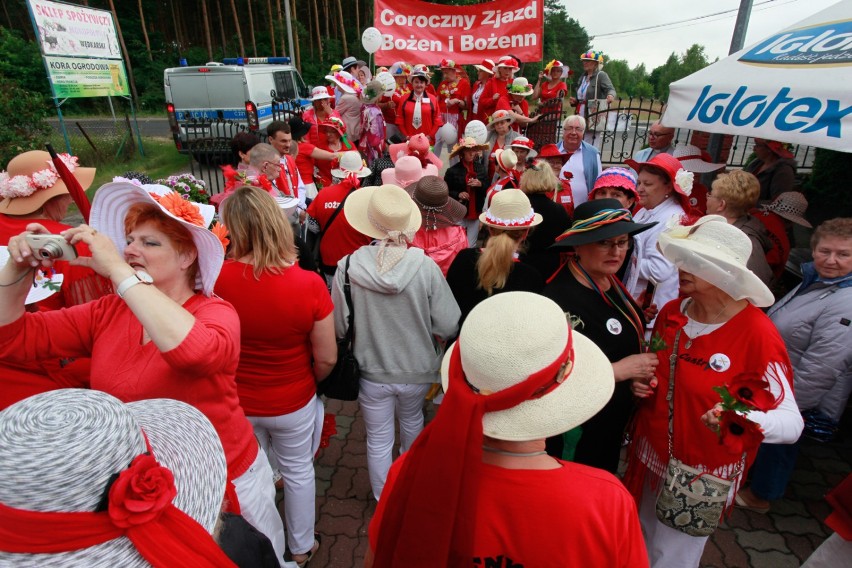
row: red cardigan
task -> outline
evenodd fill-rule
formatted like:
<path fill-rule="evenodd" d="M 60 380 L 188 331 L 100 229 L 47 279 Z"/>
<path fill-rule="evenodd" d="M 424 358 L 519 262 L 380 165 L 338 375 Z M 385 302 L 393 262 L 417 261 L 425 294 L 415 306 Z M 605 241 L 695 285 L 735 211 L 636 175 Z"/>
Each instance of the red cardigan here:
<path fill-rule="evenodd" d="M 434 142 L 436 132 L 443 123 L 437 99 L 434 95 L 429 94 L 428 91 L 424 91 L 421 109 L 422 124 L 419 128 L 415 128 L 412 124 L 412 119 L 416 103 L 413 99 L 411 92 L 402 97 L 397 105 L 396 114 L 397 125 L 404 136 L 409 138 L 420 133 L 424 133 Z"/>
<path fill-rule="evenodd" d="M 157 398 L 170 398 L 188 403 L 204 413 L 216 429 L 225 451 L 230 479 L 235 479 L 244 473 L 257 457 L 258 446 L 252 428 L 239 404 L 235 376 L 239 358 L 240 330 L 238 316 L 231 305 L 218 298 L 209 298 L 196 294 L 182 306 L 196 317 L 195 324 L 180 346 L 162 353 L 152 341 L 142 345 L 143 329 L 138 319 L 117 295 L 105 296 L 96 301 L 66 309 L 26 314 L 11 324 L 0 327 L 0 358 L 14 362 L 55 357 L 92 357 L 90 388 L 108 393 L 125 402 Z"/>

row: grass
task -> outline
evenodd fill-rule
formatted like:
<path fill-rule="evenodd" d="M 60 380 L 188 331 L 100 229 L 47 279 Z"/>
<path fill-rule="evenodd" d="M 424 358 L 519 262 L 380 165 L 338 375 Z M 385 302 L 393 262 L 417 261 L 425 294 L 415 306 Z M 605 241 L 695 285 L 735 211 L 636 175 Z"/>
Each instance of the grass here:
<path fill-rule="evenodd" d="M 188 156 L 179 154 L 173 141 L 159 138 L 143 138 L 143 143 L 145 154 L 144 158 L 137 153 L 129 161 L 111 161 L 98 167 L 94 182 L 87 192 L 91 199 L 97 188 L 128 171 L 143 172 L 153 179 L 166 177 L 188 168 Z"/>

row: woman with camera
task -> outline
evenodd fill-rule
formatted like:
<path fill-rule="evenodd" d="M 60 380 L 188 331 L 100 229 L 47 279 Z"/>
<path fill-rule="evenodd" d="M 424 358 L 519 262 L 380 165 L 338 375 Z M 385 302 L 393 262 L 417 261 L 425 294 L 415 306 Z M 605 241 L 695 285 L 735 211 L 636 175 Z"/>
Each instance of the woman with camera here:
<path fill-rule="evenodd" d="M 61 357 L 92 357 L 90 387 L 111 394 L 126 402 L 157 398 L 169 398 L 187 402 L 203 412 L 216 428 L 226 454 L 228 469 L 228 502 L 256 528 L 270 538 L 280 559 L 284 552 L 283 526 L 275 504 L 271 470 L 240 405 L 235 378 L 239 357 L 239 318 L 231 305 L 211 295 L 224 259 L 223 244 L 207 227 L 212 218 L 213 208 L 186 201 L 177 193 L 159 185 L 138 186 L 128 182 L 112 182 L 100 188 L 92 205 L 91 226 L 81 225 L 54 236 L 60 246 L 85 244 L 92 253 L 71 261 L 73 265 L 88 267 L 113 283 L 117 293 L 74 308 L 26 314 L 23 303 L 37 267 L 51 268 L 55 258 L 39 259 L 28 241 L 35 235 L 48 235 L 46 227 L 35 222 L 9 241 L 10 259 L 0 271 L 0 360 L 16 362 Z"/>

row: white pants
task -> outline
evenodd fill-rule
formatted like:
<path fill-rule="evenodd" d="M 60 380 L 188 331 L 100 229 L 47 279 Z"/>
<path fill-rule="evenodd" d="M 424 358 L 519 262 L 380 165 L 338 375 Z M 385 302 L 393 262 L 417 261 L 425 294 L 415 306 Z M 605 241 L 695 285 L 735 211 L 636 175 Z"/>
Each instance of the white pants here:
<path fill-rule="evenodd" d="M 253 463 L 245 473 L 233 480 L 242 515 L 250 524 L 270 539 L 279 562 L 283 564 L 284 560 L 285 544 L 284 528 L 275 501 L 275 489 L 272 480 L 272 472 L 264 452 L 259 450 Z"/>
<path fill-rule="evenodd" d="M 698 568 L 708 537 L 694 537 L 663 524 L 656 518 L 656 503 L 658 491 L 651 488 L 649 478 L 655 474 L 648 472 L 643 490 L 639 513 L 639 518 L 645 541 L 651 568 Z"/>
<path fill-rule="evenodd" d="M 832 533 L 813 553 L 802 565 L 802 568 L 840 568 L 848 565 L 849 559 L 852 558 L 852 542 L 846 541 L 836 533 Z"/>
<path fill-rule="evenodd" d="M 315 508 L 315 474 L 313 460 L 313 448 L 316 428 L 317 398 L 313 397 L 304 407 L 291 413 L 273 417 L 248 417 L 254 428 L 255 433 L 262 444 L 267 440 L 271 441 L 271 448 L 284 481 L 285 509 L 285 520 L 287 528 L 287 544 L 292 554 L 303 554 L 309 552 L 314 544 Z"/>
<path fill-rule="evenodd" d="M 474 219 L 463 219 L 460 224 L 465 228 L 468 240 L 468 245 L 470 249 L 476 247 L 478 237 L 480 229 L 480 222 L 478 218 Z"/>
<path fill-rule="evenodd" d="M 371 382 L 361 378 L 360 385 L 359 402 L 365 422 L 367 439 L 367 457 L 369 477 L 374 497 L 379 500 L 389 470 L 393 460 L 392 453 L 394 442 L 394 419 L 397 414 L 399 421 L 400 439 L 400 453 L 407 451 L 424 426 L 423 404 L 431 384 L 387 384 Z"/>

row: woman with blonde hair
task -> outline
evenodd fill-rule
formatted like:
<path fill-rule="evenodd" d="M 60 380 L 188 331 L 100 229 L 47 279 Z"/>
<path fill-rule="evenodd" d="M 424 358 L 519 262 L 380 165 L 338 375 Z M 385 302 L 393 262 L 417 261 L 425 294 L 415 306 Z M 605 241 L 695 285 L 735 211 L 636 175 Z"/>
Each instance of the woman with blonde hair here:
<path fill-rule="evenodd" d="M 519 189 L 507 189 L 496 194 L 489 210 L 480 215 L 480 222 L 488 228 L 489 236 L 483 249 L 465 249 L 456 256 L 447 274 L 447 281 L 461 311 L 460 324 L 477 304 L 494 294 L 510 291 L 524 291 L 538 293 L 543 290 L 545 282 L 541 274 L 534 268 L 520 259 L 519 252 L 531 229 L 542 223 L 542 216 L 534 211 L 527 196 Z"/>
<path fill-rule="evenodd" d="M 524 261 L 535 267 L 545 279 L 556 271 L 560 263 L 560 253 L 549 248 L 562 233 L 570 227 L 571 219 L 562 205 L 557 201 L 559 193 L 554 190 L 561 187 L 560 183 L 549 164 L 543 160 L 536 160 L 525 170 L 520 179 L 520 190 L 526 194 L 533 209 L 542 215 L 542 223 L 527 239 L 526 255 L 522 255 Z"/>
<path fill-rule="evenodd" d="M 271 440 L 272 453 L 284 480 L 285 513 L 288 547 L 295 562 L 301 565 L 311 558 L 320 545 L 314 535 L 315 509 L 315 477 L 313 458 L 321 430 L 322 406 L 316 394 L 316 385 L 328 375 L 336 362 L 337 354 L 331 298 L 322 277 L 299 267 L 292 229 L 271 196 L 258 188 L 243 186 L 234 191 L 222 204 L 222 220 L 230 232 L 231 258 L 225 261 L 214 291 L 235 308 L 240 319 L 241 339 L 239 364 L 235 373 L 240 403 L 265 451 Z"/>

